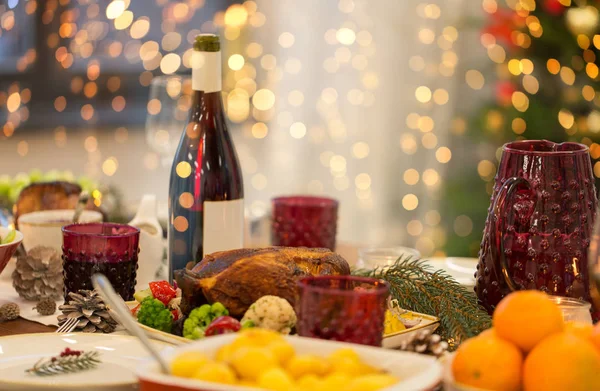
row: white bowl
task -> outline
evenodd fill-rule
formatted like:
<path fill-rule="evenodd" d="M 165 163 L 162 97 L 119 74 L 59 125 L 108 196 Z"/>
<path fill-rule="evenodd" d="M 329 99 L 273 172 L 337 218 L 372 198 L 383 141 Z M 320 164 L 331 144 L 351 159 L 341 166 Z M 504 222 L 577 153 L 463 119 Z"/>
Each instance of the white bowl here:
<path fill-rule="evenodd" d="M 0 273 L 3 271 L 16 251 L 23 239 L 23 235 L 20 231 L 16 231 L 15 239 L 9 243 L 3 244 L 0 245 Z M 0 238 L 3 238 L 12 230 L 6 227 L 0 227 Z"/>
<path fill-rule="evenodd" d="M 368 346 L 294 336 L 285 336 L 298 354 L 314 354 L 320 356 L 325 356 L 341 348 L 351 348 L 357 352 L 362 361 L 377 368 L 383 369 L 402 380 L 398 383 L 385 389 L 385 391 L 427 391 L 432 390 L 441 383 L 442 367 L 434 357 L 407 352 L 390 350 Z M 151 390 L 172 391 L 195 390 L 212 391 L 256 391 L 261 389 L 241 386 L 233 386 L 166 375 L 160 372 L 157 363 L 150 361 L 139 366 L 136 373 L 140 381 L 140 391 Z M 214 356 L 219 347 L 232 342 L 237 337 L 236 333 L 218 336 L 214 336 L 183 346 L 162 354 L 168 362 L 175 356 L 185 351 L 200 351 L 209 356 Z"/>
<path fill-rule="evenodd" d="M 18 226 L 24 237 L 23 242 L 26 252 L 32 248 L 40 245 L 53 248 L 62 254 L 62 233 L 61 228 L 65 225 L 71 224 L 74 213 L 74 210 L 49 210 L 33 212 L 21 215 L 18 220 Z M 94 211 L 84 210 L 80 216 L 79 223 L 101 222 L 104 218 L 100 212 Z"/>

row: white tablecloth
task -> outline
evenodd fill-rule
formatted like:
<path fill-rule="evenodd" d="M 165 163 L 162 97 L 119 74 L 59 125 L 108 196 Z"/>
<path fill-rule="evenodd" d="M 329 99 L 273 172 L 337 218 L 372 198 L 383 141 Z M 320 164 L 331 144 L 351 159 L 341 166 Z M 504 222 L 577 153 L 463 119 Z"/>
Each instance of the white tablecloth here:
<path fill-rule="evenodd" d="M 18 304 L 20 308 L 20 316 L 25 319 L 50 326 L 57 326 L 58 324 L 57 316 L 61 313 L 58 309 L 58 306 L 63 304 L 65 302 L 62 298 L 56 301 L 57 305 L 57 311 L 53 315 L 47 316 L 42 316 L 32 308 L 36 306 L 37 302 L 32 301 L 28 301 L 20 297 L 12 286 L 12 279 L 11 275 L 15 268 L 16 262 L 16 258 L 13 258 L 2 272 L 0 275 L 0 305 L 12 302 Z"/>
<path fill-rule="evenodd" d="M 58 310 L 58 306 L 64 303 L 63 299 L 57 300 L 57 310 L 54 315 L 44 316 L 39 315 L 36 310 L 33 309 L 37 303 L 33 301 L 28 301 L 20 297 L 12 286 L 12 280 L 11 276 L 16 264 L 16 258 L 13 258 L 2 272 L 0 275 L 0 304 L 5 304 L 11 302 L 18 304 L 20 308 L 20 314 L 22 318 L 40 323 L 46 325 L 52 325 L 56 326 L 58 324 L 57 317 L 60 313 Z"/>

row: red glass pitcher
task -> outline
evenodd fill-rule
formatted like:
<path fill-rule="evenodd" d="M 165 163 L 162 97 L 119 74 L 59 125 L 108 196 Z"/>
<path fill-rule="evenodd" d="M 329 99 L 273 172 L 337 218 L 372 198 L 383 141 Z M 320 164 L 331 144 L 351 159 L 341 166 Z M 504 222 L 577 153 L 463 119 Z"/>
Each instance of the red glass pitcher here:
<path fill-rule="evenodd" d="M 481 245 L 480 256 L 476 274 L 476 292 L 480 303 L 491 313 L 499 301 L 511 291 L 523 289 L 538 289 L 552 295 L 572 297 L 590 301 L 587 256 L 597 204 L 597 200 L 591 164 L 587 146 L 569 142 L 558 144 L 547 141 L 519 141 L 504 145 Z"/>

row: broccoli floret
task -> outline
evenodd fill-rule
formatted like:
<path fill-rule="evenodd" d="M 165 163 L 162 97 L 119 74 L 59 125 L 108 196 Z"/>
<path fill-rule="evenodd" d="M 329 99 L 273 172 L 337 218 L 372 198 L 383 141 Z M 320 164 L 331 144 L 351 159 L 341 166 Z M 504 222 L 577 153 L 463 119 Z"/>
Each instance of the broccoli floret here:
<path fill-rule="evenodd" d="M 251 320 L 247 320 L 241 323 L 241 328 L 243 329 L 247 329 L 256 327 L 255 323 Z"/>
<path fill-rule="evenodd" d="M 220 302 L 216 302 L 211 305 L 210 310 L 213 316 L 213 319 L 217 317 L 222 316 L 229 315 L 229 313 L 225 306 L 221 303 Z"/>
<path fill-rule="evenodd" d="M 141 306 L 137 314 L 138 322 L 149 327 L 162 331 L 171 333 L 171 331 L 173 320 L 173 316 L 170 310 L 160 301 L 151 297 L 147 297 L 142 301 Z"/>
<path fill-rule="evenodd" d="M 183 337 L 194 340 L 202 338 L 205 336 L 205 328 L 217 317 L 230 314 L 228 311 L 221 303 L 217 302 L 211 305 L 205 304 L 191 311 L 187 319 L 185 320 L 183 328 Z"/>

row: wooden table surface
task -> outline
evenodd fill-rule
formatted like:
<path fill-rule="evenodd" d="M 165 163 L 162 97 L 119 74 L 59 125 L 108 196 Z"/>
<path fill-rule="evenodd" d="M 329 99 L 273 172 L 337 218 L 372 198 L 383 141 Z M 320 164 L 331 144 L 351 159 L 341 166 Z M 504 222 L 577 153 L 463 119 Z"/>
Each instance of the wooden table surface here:
<path fill-rule="evenodd" d="M 22 318 L 17 319 L 0 323 L 0 336 L 6 336 L 18 334 L 35 333 L 54 332 L 57 328 L 53 326 L 46 326 L 39 323 L 30 321 Z"/>

